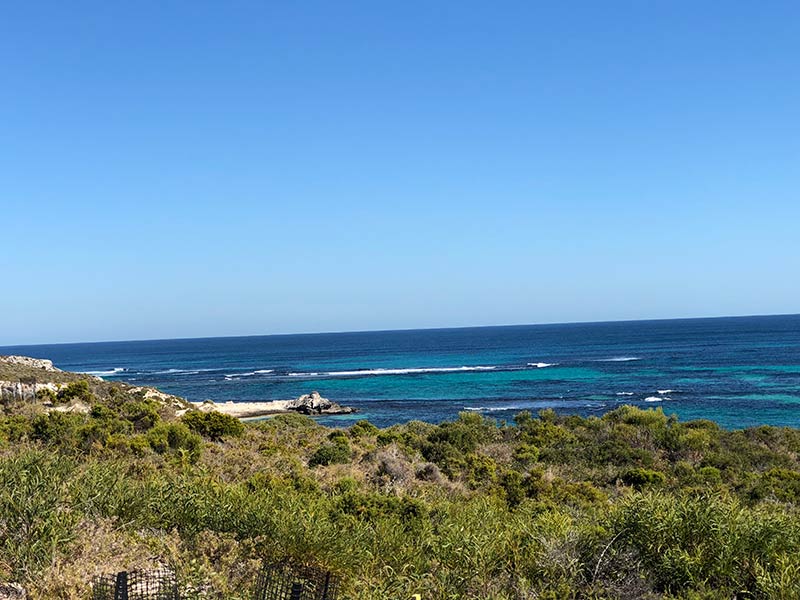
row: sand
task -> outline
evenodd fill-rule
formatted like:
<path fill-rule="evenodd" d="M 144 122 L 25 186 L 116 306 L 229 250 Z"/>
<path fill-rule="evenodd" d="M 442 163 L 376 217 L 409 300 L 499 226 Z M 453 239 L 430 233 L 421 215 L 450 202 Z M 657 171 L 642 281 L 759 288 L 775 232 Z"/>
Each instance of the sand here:
<path fill-rule="evenodd" d="M 252 418 L 292 412 L 286 409 L 289 400 L 275 400 L 277 401 L 259 402 L 234 402 L 230 401 L 223 403 L 216 403 L 208 401 L 204 402 L 190 402 L 194 407 L 202 411 L 215 411 L 241 419 Z"/>

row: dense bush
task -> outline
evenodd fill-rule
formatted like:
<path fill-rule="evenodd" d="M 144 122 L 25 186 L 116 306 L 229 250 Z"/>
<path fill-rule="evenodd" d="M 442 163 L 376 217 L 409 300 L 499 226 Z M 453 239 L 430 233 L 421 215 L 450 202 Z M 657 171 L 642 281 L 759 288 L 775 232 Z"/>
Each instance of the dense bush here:
<path fill-rule="evenodd" d="M 219 441 L 225 437 L 231 437 L 240 436 L 244 431 L 244 426 L 240 420 L 236 418 L 216 411 L 207 412 L 195 411 L 186 412 L 182 419 L 183 423 L 191 430 L 214 441 Z"/>
<path fill-rule="evenodd" d="M 65 402 L 69 402 L 75 400 L 79 400 L 90 404 L 93 401 L 94 397 L 90 389 L 88 381 L 81 379 L 69 383 L 58 391 L 56 395 L 58 401 Z"/>
<path fill-rule="evenodd" d="M 309 466 L 313 467 L 315 466 L 337 464 L 345 464 L 350 462 L 352 458 L 352 451 L 349 443 L 346 439 L 337 439 L 331 443 L 324 443 L 317 448 L 311 456 L 309 460 Z"/>
<path fill-rule="evenodd" d="M 168 560 L 206 596 L 244 600 L 253 556 L 320 562 L 344 575 L 345 596 L 354 600 L 407 598 L 416 593 L 427 599 L 608 598 L 800 598 L 800 438 L 794 430 L 767 428 L 729 432 L 707 422 L 683 423 L 662 413 L 626 407 L 600 418 L 561 417 L 551 411 L 518 415 L 514 425 L 502 425 L 470 413 L 442 426 L 416 422 L 381 430 L 363 421 L 345 430 L 326 429 L 305 416 L 283 415 L 247 427 L 214 417 L 183 416 L 179 421 L 146 399 L 120 394 L 108 401 L 95 400 L 89 415 L 57 412 L 0 416 L 0 578 L 25 581 L 34 599 L 87 597 L 87 580 L 102 559 L 110 572 L 137 565 L 137 560 Z"/>
<path fill-rule="evenodd" d="M 187 457 L 192 462 L 196 461 L 200 454 L 202 446 L 202 440 L 199 435 L 190 431 L 188 427 L 181 423 L 162 423 L 150 430 L 145 437 L 150 447 L 159 454 L 176 454 Z"/>

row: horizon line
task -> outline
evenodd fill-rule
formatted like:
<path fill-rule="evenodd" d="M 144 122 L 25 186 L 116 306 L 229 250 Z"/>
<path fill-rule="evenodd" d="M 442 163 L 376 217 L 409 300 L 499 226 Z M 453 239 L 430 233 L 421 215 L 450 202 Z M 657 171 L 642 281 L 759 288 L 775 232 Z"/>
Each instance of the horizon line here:
<path fill-rule="evenodd" d="M 470 329 L 476 329 L 573 325 L 580 325 L 669 321 L 757 318 L 784 317 L 800 317 L 800 313 L 778 313 L 771 314 L 724 315 L 681 317 L 663 317 L 653 318 L 597 320 L 552 322 L 499 324 L 481 325 L 470 325 L 435 327 L 411 327 L 391 329 L 372 329 L 305 332 L 293 332 L 258 334 L 225 335 L 205 336 L 193 336 L 169 338 L 151 338 L 81 341 L 23 344 L 3 344 L 0 348 L 34 347 L 49 346 L 125 343 L 135 343 L 169 341 L 178 341 L 267 337 L 294 336 L 309 336 L 349 334 L 403 332 L 416 331 L 432 331 Z"/>

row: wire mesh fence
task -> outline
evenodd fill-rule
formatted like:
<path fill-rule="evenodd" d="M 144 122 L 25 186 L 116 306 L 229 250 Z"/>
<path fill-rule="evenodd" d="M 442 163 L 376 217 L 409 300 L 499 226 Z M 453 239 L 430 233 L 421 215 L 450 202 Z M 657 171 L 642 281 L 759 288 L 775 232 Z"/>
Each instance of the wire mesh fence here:
<path fill-rule="evenodd" d="M 338 579 L 328 571 L 308 566 L 291 566 L 286 564 L 266 565 L 257 579 L 254 600 L 338 600 Z"/>
<path fill-rule="evenodd" d="M 92 587 L 93 591 L 92 600 L 179 600 L 178 586 L 174 573 L 166 568 L 160 570 L 121 572 L 114 575 L 97 577 L 93 580 Z"/>
<path fill-rule="evenodd" d="M 258 574 L 252 593 L 252 600 L 338 600 L 339 579 L 328 571 L 315 567 L 284 563 L 265 565 Z M 121 572 L 116 574 L 95 577 L 92 582 L 92 600 L 180 600 L 179 586 L 173 571 L 166 569 L 160 570 Z"/>

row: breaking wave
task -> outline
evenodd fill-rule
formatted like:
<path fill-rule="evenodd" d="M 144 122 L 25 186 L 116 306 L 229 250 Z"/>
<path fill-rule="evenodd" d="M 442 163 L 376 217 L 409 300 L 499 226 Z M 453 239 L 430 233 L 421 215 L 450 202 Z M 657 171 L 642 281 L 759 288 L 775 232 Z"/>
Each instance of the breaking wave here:
<path fill-rule="evenodd" d="M 351 377 L 372 376 L 441 373 L 480 371 L 488 371 L 495 370 L 497 366 L 463 366 L 459 367 L 438 367 L 416 368 L 398 368 L 394 369 L 386 368 L 353 370 L 320 372 L 292 372 L 287 375 L 291 377 Z"/>
<path fill-rule="evenodd" d="M 89 371 L 85 371 L 84 374 L 96 376 L 110 376 L 119 374 L 127 371 L 127 368 L 117 367 L 110 370 Z"/>
<path fill-rule="evenodd" d="M 274 369 L 260 369 L 255 371 L 239 373 L 225 374 L 225 378 L 234 378 L 256 376 L 254 375 L 274 373 Z"/>
<path fill-rule="evenodd" d="M 513 410 L 522 410 L 522 407 L 517 405 L 510 405 L 512 406 L 492 407 L 464 407 L 464 410 L 475 412 L 495 412 Z"/>

